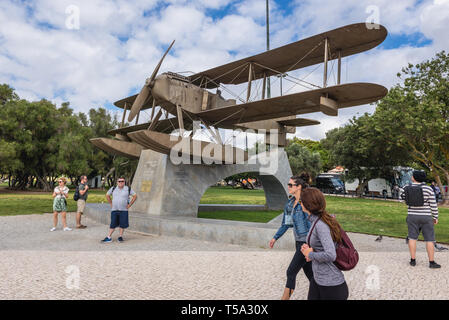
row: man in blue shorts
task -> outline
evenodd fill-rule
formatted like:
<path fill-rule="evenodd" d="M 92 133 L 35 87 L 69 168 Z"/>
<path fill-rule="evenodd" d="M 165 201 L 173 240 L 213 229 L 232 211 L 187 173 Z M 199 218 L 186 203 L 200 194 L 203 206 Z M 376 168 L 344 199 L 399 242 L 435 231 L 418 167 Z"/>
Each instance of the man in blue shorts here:
<path fill-rule="evenodd" d="M 128 220 L 128 210 L 133 204 L 136 200 L 137 196 L 135 192 L 128 186 L 125 185 L 125 179 L 122 177 L 120 177 L 117 182 L 117 186 L 112 187 L 107 193 L 106 196 L 107 200 L 111 206 L 111 221 L 109 233 L 107 237 L 102 240 L 102 242 L 107 243 L 112 242 L 112 234 L 115 230 L 115 228 L 119 227 L 120 233 L 118 239 L 119 242 L 123 242 L 123 235 L 124 229 L 128 228 L 129 225 Z M 132 197 L 131 202 L 129 199 L 131 195 Z"/>

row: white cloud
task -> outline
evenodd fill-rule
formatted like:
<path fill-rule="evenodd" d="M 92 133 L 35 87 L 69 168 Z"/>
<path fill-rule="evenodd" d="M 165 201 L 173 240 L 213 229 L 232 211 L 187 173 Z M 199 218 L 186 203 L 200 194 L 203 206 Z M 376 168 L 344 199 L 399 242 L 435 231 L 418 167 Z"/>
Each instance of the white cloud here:
<path fill-rule="evenodd" d="M 197 72 L 238 59 L 264 51 L 266 46 L 265 31 L 265 1 L 253 0 L 173 0 L 169 1 L 145 0 L 132 1 L 120 0 L 40 0 L 27 3 L 5 0 L 0 2 L 0 82 L 12 85 L 21 97 L 29 99 L 47 98 L 55 102 L 69 101 L 76 111 L 86 111 L 92 107 L 99 107 L 138 92 L 172 40 L 176 39 L 175 45 L 159 71 L 190 71 Z M 391 35 L 415 35 L 418 31 L 433 42 L 423 48 L 415 48 L 407 44 L 397 49 L 375 49 L 343 60 L 343 81 L 362 81 L 378 83 L 390 87 L 397 82 L 396 73 L 409 62 L 416 63 L 432 57 L 436 52 L 449 46 L 446 30 L 449 23 L 449 0 L 403 0 L 399 1 L 377 0 L 349 0 L 344 2 L 325 0 L 290 1 L 289 7 L 282 7 L 270 0 L 270 36 L 272 48 L 347 24 L 365 21 L 370 14 L 365 10 L 371 5 L 378 6 L 380 23 L 386 26 Z M 375 110 L 371 105 L 342 110 L 338 118 L 328 117 L 318 113 L 304 116 L 322 121 L 322 125 L 299 129 L 297 134 L 305 138 L 320 139 L 328 129 L 341 125 L 354 115 Z M 80 30 L 69 30 L 66 25 L 68 15 L 65 11 L 69 5 L 76 5 L 80 11 Z M 322 65 L 305 80 L 321 85 L 322 80 Z M 279 81 L 272 77 L 272 96 L 279 94 Z M 294 72 L 295 76 L 304 77 L 317 66 Z M 284 81 L 284 93 L 292 85 Z M 235 93 L 240 93 L 244 86 L 236 86 Z M 288 93 L 305 89 L 300 87 L 294 87 Z M 226 7 L 228 11 L 215 14 Z"/>
<path fill-rule="evenodd" d="M 248 1 L 243 1 L 237 4 L 236 7 L 238 13 L 243 16 L 251 17 L 257 19 L 266 19 L 266 3 L 265 1 L 255 0 L 246 0 Z M 273 11 L 273 8 L 269 7 L 270 11 Z M 272 0 L 270 4 L 273 4 Z"/>
<path fill-rule="evenodd" d="M 447 50 L 449 47 L 449 38 L 447 35 L 447 27 L 449 24 L 449 0 L 434 0 L 433 3 L 428 5 L 424 7 L 420 16 L 420 25 L 422 33 L 427 37 L 434 40 L 434 45 L 437 50 Z"/>

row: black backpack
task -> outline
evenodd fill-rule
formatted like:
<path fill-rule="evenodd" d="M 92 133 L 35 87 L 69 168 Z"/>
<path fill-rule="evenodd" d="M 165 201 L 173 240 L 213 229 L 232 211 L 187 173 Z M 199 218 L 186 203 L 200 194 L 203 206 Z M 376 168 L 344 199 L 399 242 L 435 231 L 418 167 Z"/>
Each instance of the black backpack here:
<path fill-rule="evenodd" d="M 404 188 L 405 196 L 405 201 L 408 206 L 410 206 L 419 207 L 424 205 L 424 197 L 422 187 L 421 185 L 409 185 Z"/>
<path fill-rule="evenodd" d="M 128 187 L 128 202 L 129 204 L 129 200 L 131 189 L 131 187 L 130 186 L 126 186 Z M 114 186 L 112 189 L 111 195 L 112 195 L 117 186 Z"/>
<path fill-rule="evenodd" d="M 73 197 L 74 201 L 78 201 L 80 197 L 79 188 L 79 186 L 77 186 L 75 190 L 74 196 Z"/>

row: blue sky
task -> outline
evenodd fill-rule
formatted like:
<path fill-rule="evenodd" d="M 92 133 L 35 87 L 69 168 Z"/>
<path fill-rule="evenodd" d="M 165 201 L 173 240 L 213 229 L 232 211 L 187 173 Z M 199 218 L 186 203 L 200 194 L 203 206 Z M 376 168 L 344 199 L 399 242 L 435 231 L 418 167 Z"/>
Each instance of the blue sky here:
<path fill-rule="evenodd" d="M 136 0 L 131 2 L 123 0 L 43 0 L 29 1 L 1 0 L 0 5 L 0 83 L 9 83 L 21 97 L 32 100 L 47 98 L 58 105 L 69 100 L 74 110 L 86 112 L 93 107 L 103 106 L 120 115 L 112 102 L 138 92 L 171 41 L 176 38 L 176 44 L 159 71 L 200 71 L 264 51 L 266 46 L 264 0 Z M 449 22 L 449 0 L 347 0 L 343 1 L 311 0 L 276 1 L 270 0 L 270 47 L 274 48 L 316 34 L 356 22 L 364 22 L 374 17 L 389 30 L 388 38 L 376 49 L 345 59 L 343 63 L 344 80 L 374 82 L 390 87 L 397 82 L 396 73 L 407 63 L 417 63 L 430 58 L 438 51 L 449 48 L 449 41 L 446 35 Z M 352 116 L 375 110 L 371 105 L 347 109 L 336 118 L 315 114 L 309 117 L 321 121 L 323 125 L 298 130 L 297 135 L 316 140 L 322 138 L 327 130 L 343 124 Z M 319 84 L 322 77 L 319 69 L 306 80 Z M 79 28 L 73 27 L 74 18 L 78 18 Z M 306 74 L 311 70 L 298 71 L 298 76 Z M 276 82 L 273 86 L 274 93 L 278 90 Z"/>

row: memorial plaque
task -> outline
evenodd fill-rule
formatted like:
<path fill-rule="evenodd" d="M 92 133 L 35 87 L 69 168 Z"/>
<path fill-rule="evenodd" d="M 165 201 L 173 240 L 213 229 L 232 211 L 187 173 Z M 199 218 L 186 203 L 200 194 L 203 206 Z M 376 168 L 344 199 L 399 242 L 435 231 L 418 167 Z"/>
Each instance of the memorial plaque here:
<path fill-rule="evenodd" d="M 152 181 L 142 181 L 140 192 L 145 192 L 149 193 L 151 190 L 152 185 Z"/>

